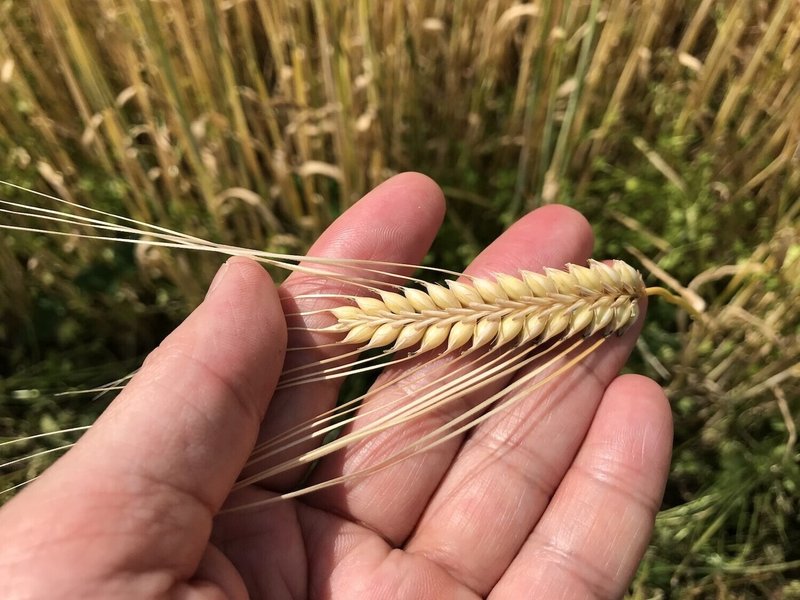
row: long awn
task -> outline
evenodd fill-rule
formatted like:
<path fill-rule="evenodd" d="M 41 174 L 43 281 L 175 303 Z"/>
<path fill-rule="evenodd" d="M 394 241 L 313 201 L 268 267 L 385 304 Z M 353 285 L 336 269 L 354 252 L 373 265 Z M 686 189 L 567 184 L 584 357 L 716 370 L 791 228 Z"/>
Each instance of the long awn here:
<path fill-rule="evenodd" d="M 472 277 L 442 269 L 376 261 L 325 258 L 273 253 L 219 244 L 162 227 L 95 209 L 5 182 L 1 183 L 65 207 L 62 211 L 0 199 L 0 213 L 35 220 L 35 226 L 0 223 L 2 229 L 250 257 L 272 267 L 305 273 L 321 283 L 334 281 L 345 286 L 347 293 L 307 293 L 294 299 L 326 302 L 321 308 L 285 313 L 291 330 L 327 335 L 331 342 L 314 347 L 333 351 L 311 363 L 284 369 L 278 389 L 301 386 L 401 364 L 407 368 L 378 382 L 367 392 L 291 428 L 255 447 L 236 489 L 313 466 L 319 460 L 380 433 L 408 425 L 515 374 L 521 374 L 498 391 L 485 391 L 487 397 L 419 436 L 414 441 L 367 468 L 318 483 L 301 485 L 269 501 L 291 498 L 368 475 L 434 447 L 465 432 L 554 379 L 598 349 L 609 336 L 623 334 L 639 317 L 638 301 L 644 296 L 659 295 L 696 313 L 686 301 L 659 287 L 646 287 L 638 270 L 619 260 L 608 263 L 590 261 L 587 266 L 568 264 L 562 269 L 496 275 L 495 280 Z M 418 389 L 415 396 L 373 406 L 370 402 L 377 394 L 428 367 L 433 360 L 447 365 Z M 445 280 L 441 285 L 397 272 L 417 267 Z M 35 457 L 68 449 L 71 443 L 10 461 L 1 466 L 8 467 Z M 307 327 L 306 318 L 324 316 L 328 324 L 321 327 Z M 74 428 L 46 435 L 83 432 L 87 428 Z M 121 388 L 121 380 L 98 391 Z M 290 346 L 289 352 L 305 351 L 306 347 Z"/>

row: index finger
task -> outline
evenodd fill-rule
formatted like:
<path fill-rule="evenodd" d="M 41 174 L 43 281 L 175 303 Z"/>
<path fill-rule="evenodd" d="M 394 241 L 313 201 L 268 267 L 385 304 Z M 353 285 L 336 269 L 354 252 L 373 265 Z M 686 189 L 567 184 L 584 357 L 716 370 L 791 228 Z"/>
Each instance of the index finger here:
<path fill-rule="evenodd" d="M 444 200 L 440 189 L 430 178 L 417 173 L 404 173 L 390 179 L 374 189 L 349 209 L 327 229 L 309 251 L 309 256 L 329 258 L 358 259 L 399 263 L 417 264 L 422 260 L 437 232 L 444 214 Z M 274 396 L 259 439 L 267 441 L 335 406 L 342 379 L 332 379 L 280 390 Z M 312 314 L 299 317 L 288 317 L 288 324 L 300 326 L 300 330 L 290 332 L 286 366 L 290 368 L 346 353 L 350 348 L 340 344 L 337 348 L 313 349 L 314 345 L 325 345 L 336 339 L 328 335 L 310 332 L 306 329 L 330 325 L 330 315 Z M 280 288 L 286 314 L 340 305 L 342 301 L 299 296 L 348 293 L 348 287 L 335 280 L 294 272 Z M 290 472 L 269 479 L 261 484 L 273 489 L 286 490 L 296 483 L 301 473 Z M 314 446 L 314 441 L 293 447 L 290 453 L 295 455 Z M 252 472 L 257 473 L 267 462 L 252 464 Z M 387 271 L 400 271 L 398 267 L 386 267 Z M 301 351 L 291 352 L 297 346 L 304 347 Z M 350 288 L 349 293 L 360 291 Z"/>

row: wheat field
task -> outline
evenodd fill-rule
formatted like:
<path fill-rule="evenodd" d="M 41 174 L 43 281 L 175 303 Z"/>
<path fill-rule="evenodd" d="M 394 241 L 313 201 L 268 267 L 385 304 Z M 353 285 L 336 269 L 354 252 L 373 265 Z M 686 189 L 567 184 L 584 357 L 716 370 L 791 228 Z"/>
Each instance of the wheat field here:
<path fill-rule="evenodd" d="M 594 226 L 597 258 L 622 258 L 639 268 L 647 282 L 706 303 L 703 320 L 654 299 L 629 369 L 655 378 L 667 389 L 675 419 L 675 448 L 670 479 L 650 549 L 628 594 L 632 598 L 800 598 L 797 425 L 799 397 L 800 177 L 800 5 L 794 0 L 681 0 L 425 1 L 109 0 L 34 2 L 11 0 L 0 4 L 0 179 L 200 238 L 270 253 L 301 254 L 329 223 L 368 190 L 401 170 L 420 170 L 441 183 L 450 204 L 445 225 L 424 265 L 458 271 L 515 218 L 541 204 L 560 202 L 581 210 Z M 3 231 L 0 248 L 0 434 L 7 437 L 88 425 L 104 405 L 88 396 L 57 396 L 58 391 L 92 388 L 126 375 L 202 297 L 219 261 L 208 254 Z M 37 198 L 6 186 L 0 192 L 1 200 L 31 205 Z M 57 435 L 27 448 L 31 453 L 63 444 Z M 3 224 L 21 224 L 19 216 L 3 215 Z"/>

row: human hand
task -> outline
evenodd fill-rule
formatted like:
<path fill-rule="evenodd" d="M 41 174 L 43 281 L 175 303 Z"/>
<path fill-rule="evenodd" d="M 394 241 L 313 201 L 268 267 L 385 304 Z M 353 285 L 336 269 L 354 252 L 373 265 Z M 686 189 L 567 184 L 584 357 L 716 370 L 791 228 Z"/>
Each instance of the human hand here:
<path fill-rule="evenodd" d="M 332 406 L 338 389 L 336 380 L 273 392 L 283 364 L 286 334 L 280 298 L 264 270 L 249 259 L 233 258 L 220 271 L 205 301 L 147 360 L 140 372 L 77 445 L 35 482 L 0 510 L 0 592 L 7 598 L 223 598 L 548 598 L 619 597 L 625 592 L 646 547 L 666 480 L 671 444 L 671 413 L 660 387 L 640 376 L 616 376 L 638 335 L 639 324 L 509 409 L 478 425 L 466 438 L 456 439 L 372 475 L 304 497 L 246 511 L 218 514 L 259 436 L 264 439 Z M 425 177 L 406 173 L 378 187 L 329 228 L 310 252 L 314 255 L 415 263 L 421 260 L 441 221 L 444 208 L 439 190 Z M 591 228 L 571 209 L 551 205 L 525 216 L 475 260 L 469 272 L 480 275 L 585 262 L 592 248 Z M 325 478 L 362 469 L 408 441 L 409 430 L 391 431 L 322 461 L 314 477 Z M 299 482 L 285 478 L 236 492 L 239 500 L 258 501 Z M 285 305 L 307 290 L 308 275 L 293 274 L 279 292 Z M 425 380 L 421 376 L 377 396 L 409 394 Z M 315 359 L 312 353 L 290 357 L 294 363 Z"/>

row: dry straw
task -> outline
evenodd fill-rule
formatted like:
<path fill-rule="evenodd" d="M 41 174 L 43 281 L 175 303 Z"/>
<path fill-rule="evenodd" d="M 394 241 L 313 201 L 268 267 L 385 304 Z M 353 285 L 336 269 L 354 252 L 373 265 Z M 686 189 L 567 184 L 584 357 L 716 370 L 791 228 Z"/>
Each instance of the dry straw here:
<path fill-rule="evenodd" d="M 278 435 L 257 447 L 237 488 L 313 465 L 317 460 L 387 430 L 403 427 L 516 373 L 518 377 L 474 406 L 469 406 L 442 424 L 422 433 L 411 443 L 369 468 L 285 493 L 276 499 L 293 497 L 373 473 L 460 435 L 558 376 L 596 350 L 612 334 L 620 335 L 639 318 L 638 302 L 646 295 L 661 294 L 680 304 L 687 304 L 661 288 L 646 288 L 639 271 L 619 260 L 607 264 L 591 260 L 587 266 L 569 264 L 562 270 L 548 268 L 541 273 L 498 274 L 494 279 L 469 277 L 439 269 L 426 270 L 455 277 L 439 285 L 396 273 L 399 264 L 359 260 L 329 259 L 279 254 L 221 245 L 158 226 L 115 215 L 21 188 L 69 208 L 60 210 L 0 200 L 2 214 L 35 219 L 41 227 L 0 223 L 0 228 L 84 238 L 248 256 L 271 266 L 313 275 L 322 282 L 333 280 L 347 284 L 356 294 L 309 293 L 297 299 L 328 300 L 330 307 L 286 315 L 293 324 L 324 312 L 332 323 L 318 328 L 298 327 L 313 333 L 330 335 L 334 356 L 284 371 L 279 388 L 289 388 L 406 362 L 401 374 L 389 377 L 364 394 Z M 412 398 L 369 404 L 375 395 L 425 367 L 427 380 Z M 19 464 L 29 456 L 5 464 Z M 46 452 L 67 449 L 70 444 Z"/>

